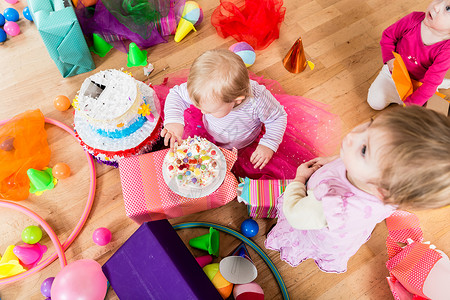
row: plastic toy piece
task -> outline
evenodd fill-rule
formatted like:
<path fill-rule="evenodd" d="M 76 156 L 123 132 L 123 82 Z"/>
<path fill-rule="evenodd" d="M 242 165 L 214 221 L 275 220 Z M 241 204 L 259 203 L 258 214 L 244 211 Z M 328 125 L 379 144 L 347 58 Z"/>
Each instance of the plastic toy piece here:
<path fill-rule="evenodd" d="M 195 27 L 194 27 L 193 23 L 185 19 L 181 18 L 178 24 L 174 39 L 176 43 L 177 42 L 180 42 L 191 30 L 196 31 Z"/>
<path fill-rule="evenodd" d="M 3 13 L 4 16 L 7 21 L 11 21 L 16 22 L 19 20 L 19 14 L 16 9 L 12 8 L 6 8 Z"/>
<path fill-rule="evenodd" d="M 42 192 L 44 191 L 53 189 L 55 185 L 54 180 L 54 178 L 52 174 L 52 170 L 51 168 L 47 168 L 43 170 L 42 171 L 31 168 L 27 170 L 27 174 L 30 180 L 30 187 L 29 192 L 31 193 L 35 193 Z"/>
<path fill-rule="evenodd" d="M 218 263 L 214 263 L 212 264 L 206 265 L 203 269 L 205 273 L 211 281 L 222 297 L 223 299 L 227 299 L 231 294 L 233 288 L 233 284 L 228 281 L 224 278 L 220 272 Z"/>
<path fill-rule="evenodd" d="M 9 245 L 0 260 L 0 278 L 4 278 L 13 276 L 22 273 L 26 271 L 20 263 L 17 257 L 13 252 L 15 246 L 13 245 Z"/>
<path fill-rule="evenodd" d="M 257 270 L 244 243 L 241 243 L 230 255 L 224 258 L 220 262 L 220 271 L 223 277 L 228 281 L 235 284 L 244 284 L 252 282 L 257 276 Z"/>
<path fill-rule="evenodd" d="M 200 266 L 202 268 L 208 264 L 210 264 L 212 262 L 213 258 L 211 255 L 205 255 L 203 256 L 197 257 L 195 258 L 197 262 Z"/>
<path fill-rule="evenodd" d="M 239 285 L 235 285 L 233 291 L 233 296 L 235 300 L 264 300 L 264 292 L 262 288 L 255 282 Z"/>
<path fill-rule="evenodd" d="M 51 297 L 51 287 L 53 282 L 55 278 L 56 277 L 48 277 L 42 282 L 41 287 L 40 289 L 43 296 L 46 297 Z"/>
<path fill-rule="evenodd" d="M 42 237 L 42 230 L 38 226 L 33 225 L 26 227 L 22 232 L 21 237 L 24 243 L 30 244 L 34 244 L 40 241 Z"/>
<path fill-rule="evenodd" d="M 147 51 L 143 50 L 140 50 L 138 46 L 133 42 L 129 44 L 129 50 L 127 58 L 127 67 L 144 66 L 148 65 L 147 64 Z"/>
<path fill-rule="evenodd" d="M 103 271 L 117 295 L 121 299 L 222 299 L 183 242 L 168 221 L 162 220 L 144 223 L 139 228 L 113 255 L 103 266 Z"/>
<path fill-rule="evenodd" d="M 112 45 L 107 42 L 99 35 L 95 33 L 93 35 L 93 46 L 89 47 L 89 50 L 94 53 L 100 56 L 100 57 L 104 57 L 113 47 Z"/>
<path fill-rule="evenodd" d="M 30 11 L 28 6 L 26 6 L 23 10 L 23 15 L 27 20 L 32 21 L 33 21 Z"/>
<path fill-rule="evenodd" d="M 64 111 L 68 109 L 71 105 L 71 103 L 68 97 L 63 95 L 59 95 L 57 96 L 56 96 L 53 102 L 55 108 L 59 111 Z"/>
<path fill-rule="evenodd" d="M 3 26 L 5 23 L 5 16 L 4 18 L 3 14 L 0 13 L 0 26 Z"/>
<path fill-rule="evenodd" d="M 93 232 L 93 239 L 94 243 L 100 246 L 104 246 L 108 244 L 111 240 L 112 237 L 111 232 L 109 229 L 102 227 L 98 228 Z"/>
<path fill-rule="evenodd" d="M 259 226 L 257 222 L 255 220 L 251 219 L 245 219 L 241 224 L 240 230 L 244 236 L 250 238 L 256 236 L 259 230 Z"/>
<path fill-rule="evenodd" d="M 5 31 L 1 28 L 0 29 L 0 43 L 2 43 L 6 40 L 7 36 Z M 1 17 L 1 13 L 0 15 Z"/>
<path fill-rule="evenodd" d="M 3 138 L 3 140 L 0 145 L 0 149 L 6 151 L 11 151 L 15 149 L 14 146 L 14 142 L 15 138 L 11 136 L 7 136 Z"/>
<path fill-rule="evenodd" d="M 248 43 L 244 42 L 239 42 L 234 44 L 229 47 L 229 50 L 241 57 L 245 64 L 247 68 L 253 65 L 256 59 L 256 57 L 255 50 Z"/>
<path fill-rule="evenodd" d="M 70 168 L 67 164 L 63 163 L 58 163 L 54 165 L 52 169 L 52 174 L 55 178 L 60 179 L 64 179 L 69 177 L 71 172 Z"/>
<path fill-rule="evenodd" d="M 182 15 L 181 17 L 195 25 L 197 25 L 202 22 L 203 17 L 203 13 L 200 7 L 197 2 L 193 1 L 186 1 L 185 4 Z"/>
<path fill-rule="evenodd" d="M 204 235 L 193 238 L 189 241 L 189 245 L 195 248 L 196 248 L 207 251 L 210 255 L 218 256 L 219 250 L 219 232 L 213 228 L 209 228 L 209 233 Z"/>
<path fill-rule="evenodd" d="M 47 249 L 48 248 L 44 245 L 39 244 L 41 243 L 37 243 L 32 245 L 28 244 L 25 244 L 16 246 L 13 250 L 14 253 L 18 258 L 24 267 L 29 270 L 30 269 L 34 267 L 39 263 Z"/>
<path fill-rule="evenodd" d="M 3 28 L 5 32 L 11 36 L 16 36 L 20 33 L 20 29 L 19 25 L 15 22 L 11 21 L 7 21 L 9 22 L 6 22 Z"/>

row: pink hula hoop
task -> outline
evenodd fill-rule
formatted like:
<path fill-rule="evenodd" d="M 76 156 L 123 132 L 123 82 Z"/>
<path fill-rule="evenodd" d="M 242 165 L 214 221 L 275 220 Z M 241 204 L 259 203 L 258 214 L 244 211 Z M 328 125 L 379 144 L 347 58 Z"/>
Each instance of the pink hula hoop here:
<path fill-rule="evenodd" d="M 78 235 L 84 225 L 91 210 L 95 195 L 96 181 L 96 173 L 93 159 L 89 153 L 85 152 L 88 161 L 90 173 L 90 188 L 87 202 L 81 217 L 75 228 L 65 242 L 62 245 L 55 233 L 45 220 L 38 215 L 27 208 L 21 205 L 7 201 L 0 200 L 0 207 L 6 207 L 20 211 L 37 221 L 44 229 L 51 239 L 56 248 L 56 252 L 40 263 L 33 268 L 17 275 L 6 278 L 0 279 L 0 285 L 14 282 L 32 275 L 44 268 L 54 261 L 58 256 L 62 269 L 67 263 L 64 252 L 71 244 Z M 73 130 L 61 122 L 46 117 L 44 122 L 57 126 L 61 128 L 70 134 L 76 139 L 76 136 Z M 0 126 L 9 121 L 10 120 L 0 121 Z"/>

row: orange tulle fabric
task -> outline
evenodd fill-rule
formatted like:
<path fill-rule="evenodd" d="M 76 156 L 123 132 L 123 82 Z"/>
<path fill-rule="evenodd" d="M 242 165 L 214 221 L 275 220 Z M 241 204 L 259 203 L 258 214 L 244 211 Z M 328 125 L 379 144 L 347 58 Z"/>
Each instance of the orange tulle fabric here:
<path fill-rule="evenodd" d="M 211 17 L 211 23 L 216 29 L 218 34 L 223 38 L 231 36 L 240 42 L 244 41 L 251 45 L 256 50 L 261 50 L 267 48 L 274 40 L 279 38 L 279 32 L 281 24 L 284 19 L 286 9 L 283 5 L 283 0 L 221 0 L 220 5 L 216 8 Z"/>
<path fill-rule="evenodd" d="M 40 170 L 48 166 L 51 152 L 47 142 L 47 134 L 44 127 L 45 123 L 44 116 L 40 110 L 34 110 L 25 112 L 16 116 L 0 127 L 0 197 L 7 200 L 23 200 L 27 198 L 29 194 L 30 182 L 26 172 L 30 168 L 32 168 Z"/>

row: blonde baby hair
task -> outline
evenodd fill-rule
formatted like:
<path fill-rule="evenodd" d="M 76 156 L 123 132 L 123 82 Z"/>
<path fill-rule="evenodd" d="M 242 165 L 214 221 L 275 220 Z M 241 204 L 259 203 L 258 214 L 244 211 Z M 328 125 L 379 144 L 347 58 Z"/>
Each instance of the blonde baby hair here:
<path fill-rule="evenodd" d="M 381 176 L 377 185 L 384 196 L 384 203 L 396 205 L 400 208 L 425 209 L 442 207 L 450 204 L 450 120 L 447 116 L 419 106 L 401 107 L 386 111 L 379 116 L 377 121 L 370 127 L 380 129 L 387 133 L 387 139 L 380 164 Z"/>
<path fill-rule="evenodd" d="M 199 106 L 201 101 L 222 101 L 226 103 L 232 102 L 237 98 L 242 96 L 249 97 L 251 93 L 249 77 L 247 69 L 242 59 L 236 54 L 226 49 L 216 49 L 207 51 L 195 59 L 191 67 L 187 82 L 187 87 L 189 95 L 194 104 Z"/>

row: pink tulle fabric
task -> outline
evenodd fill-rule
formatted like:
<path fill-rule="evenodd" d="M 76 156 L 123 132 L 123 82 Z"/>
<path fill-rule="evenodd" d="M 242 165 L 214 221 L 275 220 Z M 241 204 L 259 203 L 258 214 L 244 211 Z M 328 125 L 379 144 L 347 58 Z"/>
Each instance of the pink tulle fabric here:
<path fill-rule="evenodd" d="M 287 95 L 277 81 L 250 74 L 250 78 L 265 86 L 283 106 L 288 115 L 287 126 L 283 139 L 277 151 L 267 165 L 261 170 L 255 169 L 250 161 L 250 157 L 258 145 L 258 142 L 265 130 L 263 126 L 260 136 L 253 143 L 246 147 L 238 150 L 238 158 L 232 171 L 237 177 L 248 177 L 252 179 L 294 179 L 297 167 L 302 163 L 318 156 L 328 156 L 338 152 L 341 136 L 341 122 L 339 117 L 327 111 L 329 106 L 300 96 Z M 203 124 L 201 111 L 192 105 L 185 113 L 185 129 L 183 139 L 189 136 L 198 135 L 214 142 L 214 138 L 206 131 Z M 153 86 L 164 108 L 164 102 L 169 91 L 174 86 L 186 82 L 189 70 L 185 70 L 167 76 L 162 84 Z"/>

